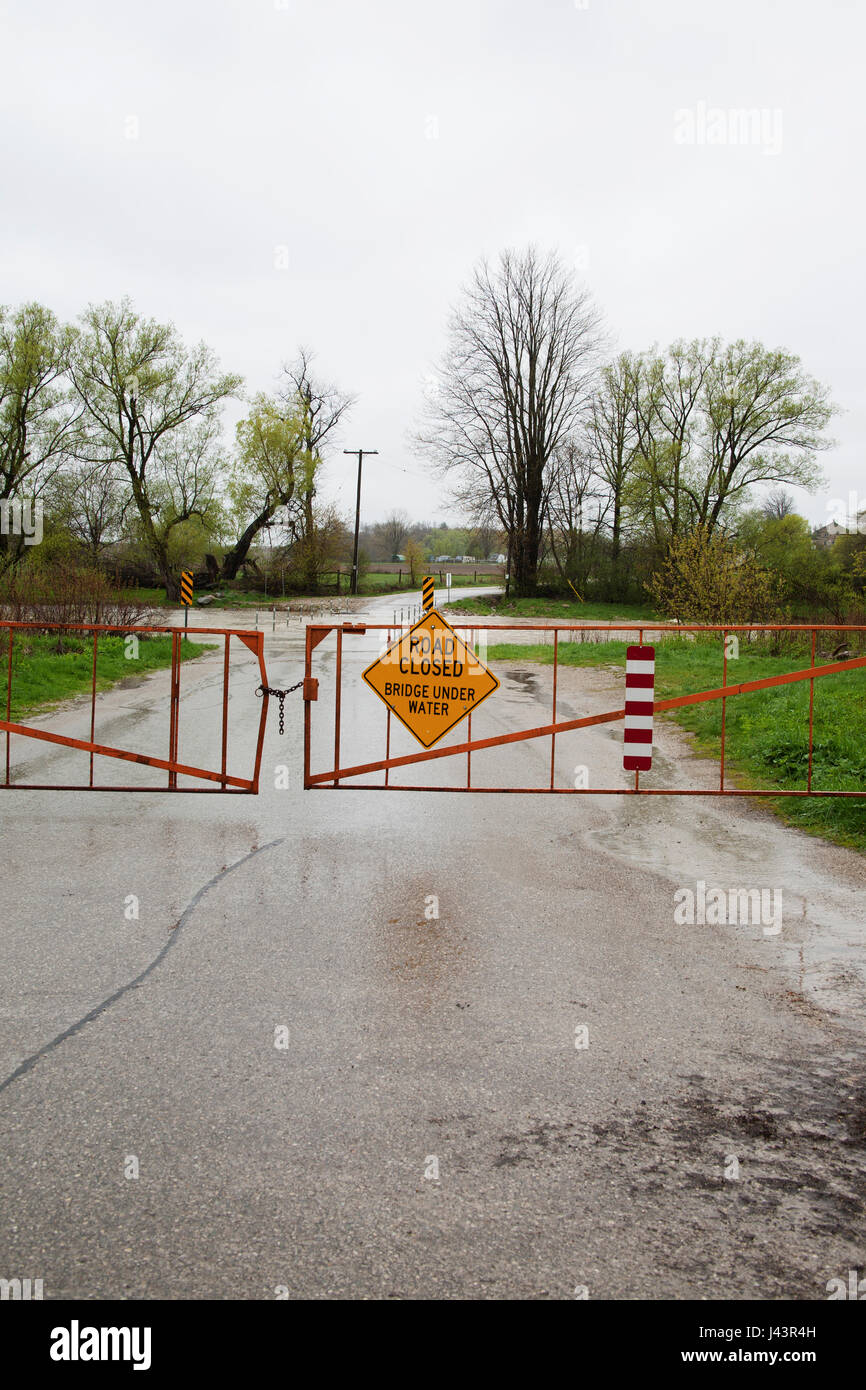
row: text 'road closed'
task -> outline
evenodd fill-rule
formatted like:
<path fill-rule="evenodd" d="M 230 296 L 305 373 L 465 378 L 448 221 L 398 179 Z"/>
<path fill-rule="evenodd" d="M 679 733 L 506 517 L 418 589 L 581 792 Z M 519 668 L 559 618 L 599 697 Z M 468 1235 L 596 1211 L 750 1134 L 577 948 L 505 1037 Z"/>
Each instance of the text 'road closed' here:
<path fill-rule="evenodd" d="M 364 680 L 425 749 L 431 747 L 498 688 L 500 682 L 434 608 L 386 650 L 363 674 Z"/>

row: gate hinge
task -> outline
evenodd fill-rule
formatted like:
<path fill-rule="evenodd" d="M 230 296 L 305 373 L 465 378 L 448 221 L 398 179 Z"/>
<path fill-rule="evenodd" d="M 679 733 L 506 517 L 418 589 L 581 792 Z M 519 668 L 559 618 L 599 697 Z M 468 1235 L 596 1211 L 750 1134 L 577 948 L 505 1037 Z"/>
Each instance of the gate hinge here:
<path fill-rule="evenodd" d="M 318 699 L 318 687 L 319 683 L 317 678 L 309 677 L 305 677 L 303 684 L 303 699 L 306 701 L 313 701 Z"/>

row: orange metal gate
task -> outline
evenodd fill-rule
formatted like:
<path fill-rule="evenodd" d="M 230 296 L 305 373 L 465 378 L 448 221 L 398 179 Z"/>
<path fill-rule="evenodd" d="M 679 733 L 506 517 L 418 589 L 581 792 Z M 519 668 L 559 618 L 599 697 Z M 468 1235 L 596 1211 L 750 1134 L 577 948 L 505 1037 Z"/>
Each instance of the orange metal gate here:
<path fill-rule="evenodd" d="M 819 633 L 843 634 L 863 652 L 866 627 L 854 625 L 795 625 L 567 624 L 563 625 L 452 623 L 468 643 L 477 632 L 534 634 L 553 645 L 552 703 L 549 723 L 472 740 L 472 714 L 454 735 L 458 740 L 442 747 L 392 756 L 392 715 L 365 689 L 361 698 L 369 701 L 370 724 L 381 717 L 384 757 L 344 760 L 341 748 L 344 669 L 344 639 L 373 635 L 375 643 L 388 643 L 404 629 L 392 624 L 309 625 L 306 639 L 304 759 L 304 788 L 308 789 L 335 789 L 549 793 L 568 795 L 660 795 L 794 797 L 865 797 L 866 788 L 851 790 L 823 789 L 813 786 L 814 683 L 825 677 L 866 667 L 866 654 L 815 664 Z M 608 639 L 631 633 L 638 644 L 674 635 L 714 634 L 721 636 L 720 684 L 714 688 L 653 702 L 654 715 L 689 705 L 716 700 L 722 701 L 721 750 L 718 786 L 710 787 L 673 787 L 642 783 L 639 771 L 624 786 L 580 787 L 556 785 L 556 737 L 571 731 L 625 719 L 625 706 L 577 719 L 557 720 L 560 644 L 579 633 L 582 641 L 592 634 L 607 634 Z M 725 713 L 727 700 L 753 691 L 804 682 L 809 682 L 808 725 L 808 768 L 805 787 L 793 789 L 775 787 L 745 788 L 726 785 Z M 729 683 L 728 637 L 765 633 L 788 633 L 809 638 L 810 661 L 800 669 L 756 680 Z M 550 739 L 549 771 L 538 785 L 497 786 L 473 784 L 473 756 L 485 750 L 537 739 Z M 317 699 L 319 683 L 313 672 L 315 651 L 331 634 L 335 634 L 334 737 L 333 766 L 318 771 L 312 768 L 312 706 Z M 413 784 L 391 780 L 394 770 L 456 757 L 465 758 L 465 780 L 461 785 Z M 382 773 L 380 781 L 356 780 Z"/>
<path fill-rule="evenodd" d="M 304 788 L 313 789 L 460 791 L 612 795 L 686 795 L 863 798 L 866 790 L 827 789 L 813 785 L 814 686 L 822 678 L 866 667 L 866 627 L 850 625 L 743 625 L 560 624 L 556 625 L 470 623 L 452 624 L 471 643 L 476 632 L 532 634 L 552 644 L 552 690 L 550 720 L 541 725 L 472 738 L 472 713 L 449 737 L 453 742 L 422 751 L 391 753 L 395 734 L 391 715 L 361 683 L 353 714 L 361 710 L 365 741 L 381 719 L 382 758 L 343 756 L 344 640 L 361 639 L 387 644 L 404 629 L 393 624 L 311 624 L 307 627 L 304 687 Z M 169 626 L 131 626 L 4 621 L 0 623 L 0 691 L 5 677 L 5 701 L 0 697 L 0 735 L 5 735 L 5 773 L 0 772 L 1 790 L 82 790 L 257 794 L 269 703 L 269 690 L 264 659 L 264 634 L 258 631 L 196 627 L 196 636 L 223 640 L 219 766 L 204 766 L 179 758 L 183 629 Z M 722 639 L 719 686 L 653 702 L 654 715 L 706 701 L 721 701 L 721 744 L 718 783 L 713 787 L 656 786 L 656 773 L 630 775 L 627 786 L 557 786 L 557 738 L 572 731 L 624 720 L 625 706 L 579 718 L 561 719 L 557 712 L 561 645 L 569 640 L 619 636 L 633 633 L 638 643 L 688 634 L 718 634 Z M 103 635 L 146 636 L 155 633 L 172 637 L 166 757 L 96 742 L 99 643 Z M 726 703 L 739 694 L 808 681 L 808 767 L 803 788 L 729 786 L 726 782 Z M 17 646 L 31 633 L 82 634 L 92 642 L 89 737 L 75 737 L 11 718 Z M 250 774 L 243 777 L 228 769 L 229 665 L 232 638 L 254 656 L 262 699 Z M 735 634 L 788 633 L 808 637 L 810 662 L 796 670 L 756 680 L 730 683 L 726 639 Z M 488 750 L 540 739 L 550 740 L 550 755 L 544 778 L 534 785 L 480 785 L 473 778 L 473 756 Z M 11 760 L 12 740 L 21 738 L 84 752 L 88 757 L 87 781 L 59 783 L 32 781 L 14 773 Z M 335 677 L 333 684 L 333 765 L 313 771 L 313 707 L 319 699 L 319 678 L 313 673 L 315 653 L 332 634 Z M 458 786 L 393 780 L 394 770 L 456 757 L 465 759 L 465 777 Z M 96 757 L 142 765 L 166 774 L 158 783 L 114 784 L 95 779 Z M 817 645 L 821 633 L 844 634 L 859 654 L 817 664 Z M 495 697 L 478 713 L 486 718 Z M 179 777 L 204 785 L 179 784 Z"/>
<path fill-rule="evenodd" d="M 78 790 L 257 794 L 259 786 L 259 775 L 268 709 L 267 677 L 264 660 L 264 635 L 260 632 L 215 628 L 194 628 L 195 636 L 223 639 L 221 718 L 221 755 L 219 768 L 202 767 L 178 760 L 181 716 L 181 646 L 184 628 L 161 626 L 130 626 L 1 621 L 0 632 L 0 680 L 5 674 L 5 718 L 0 719 L 0 733 L 5 733 L 5 775 L 0 780 L 1 790 Z M 96 742 L 99 642 L 104 636 L 145 637 L 158 633 L 171 636 L 171 657 L 166 757 L 147 754 Z M 76 738 L 11 719 L 14 686 L 16 647 L 25 644 L 28 634 L 77 634 L 92 638 L 89 738 Z M 247 777 L 228 772 L 228 713 L 230 646 L 234 638 L 255 656 L 263 693 L 252 773 Z M 11 751 L 13 736 L 86 752 L 89 756 L 88 781 L 80 783 L 31 782 L 12 774 Z M 130 784 L 99 783 L 94 776 L 95 757 L 120 760 L 158 769 L 167 775 L 157 784 Z M 179 776 L 207 783 L 203 786 L 178 785 Z"/>

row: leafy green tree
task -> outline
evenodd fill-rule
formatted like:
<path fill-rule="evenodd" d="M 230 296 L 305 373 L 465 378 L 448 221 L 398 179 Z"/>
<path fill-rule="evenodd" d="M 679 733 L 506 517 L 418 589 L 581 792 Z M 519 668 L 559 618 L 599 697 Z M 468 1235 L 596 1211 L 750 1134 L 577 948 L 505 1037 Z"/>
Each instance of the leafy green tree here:
<path fill-rule="evenodd" d="M 214 542 L 214 535 L 212 524 L 195 515 L 172 529 L 167 546 L 169 559 L 174 569 L 179 572 L 185 569 L 196 571 L 204 569 L 207 555 Z"/>
<path fill-rule="evenodd" d="M 433 560 L 439 554 L 446 554 L 455 558 L 461 554 L 470 553 L 468 549 L 470 534 L 465 528 L 450 528 L 445 526 L 437 529 L 424 538 L 424 544 Z"/>
<path fill-rule="evenodd" d="M 697 507 L 697 522 L 712 533 L 726 504 L 741 497 L 754 483 L 792 483 L 812 490 L 823 476 L 816 456 L 834 442 L 823 434 L 835 410 L 826 388 L 803 372 L 799 357 L 780 349 L 768 350 L 759 343 L 740 340 L 715 352 L 703 385 L 702 403 L 706 426 L 702 443 L 703 468 L 690 488 Z"/>
<path fill-rule="evenodd" d="M 654 350 L 636 357 L 624 353 L 619 377 L 621 393 L 631 398 L 633 425 L 637 440 L 623 484 L 629 510 L 651 528 L 657 549 L 662 550 L 670 538 L 692 532 L 702 521 L 694 485 L 701 475 L 700 449 L 702 393 L 719 344 L 697 339 L 689 344 L 677 341 L 663 355 Z"/>
<path fill-rule="evenodd" d="M 414 537 L 410 537 L 406 543 L 405 557 L 410 571 L 410 581 L 413 588 L 418 587 L 423 576 L 423 572 L 426 567 L 426 561 L 424 549 Z"/>
<path fill-rule="evenodd" d="M 64 379 L 74 333 L 68 326 L 61 326 L 52 311 L 37 303 L 29 303 L 13 310 L 0 307 L 0 501 L 39 497 L 58 472 L 68 456 L 69 439 L 74 428 L 78 411 Z M 25 548 L 21 536 L 0 533 L 0 571 L 17 561 Z"/>
<path fill-rule="evenodd" d="M 214 505 L 216 480 L 221 464 L 217 444 L 220 407 L 225 399 L 239 392 L 241 377 L 220 372 L 212 352 L 203 343 L 189 349 L 183 345 L 174 326 L 141 317 L 128 299 L 91 306 L 84 315 L 70 358 L 70 376 L 83 412 L 75 450 L 82 461 L 105 465 L 124 478 L 130 488 L 143 541 L 158 570 L 169 598 L 177 600 L 179 578 L 170 559 L 169 540 L 172 530 L 195 516 L 204 521 Z"/>
<path fill-rule="evenodd" d="M 709 536 L 743 503 L 756 483 L 795 484 L 812 490 L 822 477 L 816 456 L 833 443 L 824 433 L 834 411 L 826 388 L 803 372 L 799 357 L 742 340 L 726 345 L 717 339 L 674 344 L 665 354 L 645 353 L 633 378 L 633 411 L 639 442 L 629 502 L 634 513 L 653 529 L 658 545 L 700 528 Z"/>
<path fill-rule="evenodd" d="M 808 521 L 795 513 L 768 515 L 765 509 L 747 511 L 737 522 L 737 541 L 765 568 L 779 578 L 781 595 L 794 616 L 804 616 L 807 608 L 815 608 L 836 621 L 843 621 L 854 597 L 854 583 L 844 564 L 842 550 L 822 550 L 815 545 Z"/>
<path fill-rule="evenodd" d="M 298 525 L 298 511 L 312 492 L 319 459 L 306 448 L 305 435 L 306 418 L 303 403 L 296 399 L 293 412 L 287 414 L 285 403 L 259 392 L 252 400 L 250 414 L 237 425 L 237 452 L 231 467 L 227 491 L 237 527 L 236 538 L 223 557 L 221 577 L 226 582 L 234 579 L 262 530 L 273 525 L 280 511 L 287 510 L 282 522 L 294 536 L 305 527 Z"/>
<path fill-rule="evenodd" d="M 836 538 L 830 549 L 829 556 L 831 563 L 837 565 L 851 587 L 852 591 L 862 597 L 866 590 L 866 511 L 861 511 L 856 519 L 856 528 Z"/>

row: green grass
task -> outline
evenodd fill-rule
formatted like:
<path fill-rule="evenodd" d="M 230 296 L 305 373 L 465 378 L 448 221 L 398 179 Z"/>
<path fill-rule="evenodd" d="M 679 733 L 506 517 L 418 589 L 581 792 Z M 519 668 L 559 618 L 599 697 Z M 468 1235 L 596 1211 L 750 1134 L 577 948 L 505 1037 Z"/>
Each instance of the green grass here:
<path fill-rule="evenodd" d="M 169 606 L 177 606 L 167 604 L 165 590 L 161 587 L 151 587 L 137 586 L 122 589 L 117 591 L 119 596 L 129 601 L 150 607 Z"/>
<path fill-rule="evenodd" d="M 807 786 L 809 682 L 803 682 L 730 697 L 726 702 L 726 781 L 735 786 L 797 790 Z M 866 790 L 866 670 L 819 678 L 815 683 L 812 783 L 813 790 Z M 721 641 L 656 640 L 656 698 L 668 698 L 722 686 L 722 650 Z M 767 802 L 788 823 L 866 853 L 866 800 L 792 799 Z M 742 645 L 740 658 L 728 661 L 728 685 L 800 669 L 809 665 L 808 645 L 784 654 L 747 651 Z M 684 707 L 664 715 L 694 734 L 698 750 L 718 756 L 721 744 L 722 701 L 716 700 Z M 625 666 L 625 641 L 597 643 L 559 642 L 559 660 L 566 666 Z M 554 659 L 551 645 L 493 645 L 488 648 L 489 661 L 523 660 L 546 664 Z"/>
<path fill-rule="evenodd" d="M 210 607 L 217 609 L 250 608 L 264 610 L 276 605 L 292 607 L 322 598 L 332 599 L 338 596 L 331 580 L 319 595 L 313 595 L 291 591 L 266 594 L 263 590 L 242 590 L 223 585 Z M 398 573 L 368 572 L 361 578 L 359 592 L 360 596 L 396 594 L 420 589 L 420 579 L 414 586 L 405 572 L 402 582 L 398 582 Z M 134 587 L 122 591 L 124 597 L 150 607 L 176 609 L 180 605 L 166 599 L 165 590 L 160 587 Z M 452 587 L 476 587 L 473 575 L 463 576 L 454 575 Z M 488 587 L 496 585 L 499 581 L 496 575 L 479 575 L 477 587 Z M 341 580 L 341 594 L 348 596 L 349 575 L 344 575 Z M 443 592 L 438 580 L 438 569 L 431 567 L 428 572 L 435 575 L 438 590 Z M 198 590 L 198 596 L 211 590 Z"/>
<path fill-rule="evenodd" d="M 215 595 L 212 604 L 207 605 L 215 609 L 242 608 L 246 607 L 263 609 L 284 601 L 281 596 L 266 596 L 263 592 L 235 590 L 229 587 L 224 589 L 219 597 Z M 176 610 L 180 608 L 179 602 L 167 600 L 165 590 L 161 587 L 135 587 L 122 590 L 123 597 L 149 607 Z M 211 590 L 197 590 L 197 597 Z"/>
<path fill-rule="evenodd" d="M 624 603 L 582 602 L 569 599 L 535 598 L 509 598 L 491 596 L 487 598 L 466 598 L 450 605 L 451 610 L 485 615 L 510 616 L 517 618 L 548 618 L 560 621 L 606 622 L 619 620 L 631 623 L 656 618 L 650 606 Z"/>
<path fill-rule="evenodd" d="M 16 632 L 13 644 L 11 719 L 15 721 L 91 690 L 93 639 L 79 638 L 72 634 L 60 634 L 56 636 L 26 635 Z M 167 667 L 171 664 L 171 637 L 160 635 L 139 639 L 137 660 L 126 656 L 126 638 L 100 635 L 97 651 L 97 690 L 106 690 L 124 678 Z M 8 648 L 4 641 L 0 659 L 0 710 L 6 718 L 8 678 Z M 186 661 L 200 656 L 209 646 L 183 639 L 181 643 L 181 660 Z"/>

